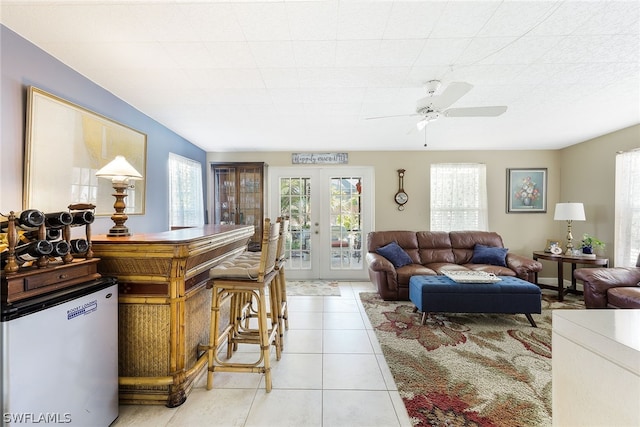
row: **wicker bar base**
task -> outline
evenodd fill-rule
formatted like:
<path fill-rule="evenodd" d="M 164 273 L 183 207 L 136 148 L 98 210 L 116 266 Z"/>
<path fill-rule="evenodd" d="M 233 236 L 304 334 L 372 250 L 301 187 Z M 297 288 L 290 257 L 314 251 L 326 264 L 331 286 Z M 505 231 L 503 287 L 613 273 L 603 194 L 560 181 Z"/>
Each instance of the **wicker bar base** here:
<path fill-rule="evenodd" d="M 105 276 L 116 276 L 119 283 L 119 367 L 120 403 L 178 406 L 186 400 L 196 380 L 207 370 L 207 356 L 198 350 L 199 343 L 209 341 L 211 290 L 206 288 L 209 269 L 226 259 L 244 250 L 254 231 L 252 226 L 206 226 L 202 228 L 183 229 L 154 234 L 145 234 L 114 238 L 99 235 L 93 239 L 94 254 L 99 257 L 98 271 Z M 225 312 L 228 317 L 228 306 Z"/>

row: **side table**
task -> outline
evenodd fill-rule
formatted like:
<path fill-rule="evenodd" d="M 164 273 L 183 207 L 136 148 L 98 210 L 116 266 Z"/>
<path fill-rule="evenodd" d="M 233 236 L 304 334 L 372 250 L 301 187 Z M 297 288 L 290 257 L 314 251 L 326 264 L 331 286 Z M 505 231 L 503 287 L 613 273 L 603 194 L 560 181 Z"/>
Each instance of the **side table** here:
<path fill-rule="evenodd" d="M 608 258 L 599 257 L 593 258 L 589 258 L 577 256 L 556 255 L 542 251 L 534 251 L 532 258 L 535 260 L 542 260 L 556 262 L 557 266 L 557 286 L 538 284 L 538 272 L 535 273 L 535 283 L 542 288 L 558 290 L 558 301 L 563 301 L 564 295 L 568 293 L 579 294 L 583 293 L 576 288 L 576 280 L 573 273 L 577 264 L 588 265 L 592 265 L 608 267 L 609 263 Z M 564 288 L 564 281 L 563 264 L 566 263 L 571 263 L 571 287 L 567 288 Z"/>

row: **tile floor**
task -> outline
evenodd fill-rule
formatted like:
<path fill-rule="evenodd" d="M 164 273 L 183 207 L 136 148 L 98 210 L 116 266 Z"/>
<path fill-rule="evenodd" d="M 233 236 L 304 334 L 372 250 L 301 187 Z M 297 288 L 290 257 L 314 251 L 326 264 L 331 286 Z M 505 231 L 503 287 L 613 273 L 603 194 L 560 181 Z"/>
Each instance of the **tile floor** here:
<path fill-rule="evenodd" d="M 271 357 L 273 389 L 269 394 L 265 392 L 262 374 L 236 373 L 215 373 L 213 390 L 206 391 L 206 374 L 201 377 L 184 404 L 174 409 L 161 406 L 121 405 L 119 418 L 111 425 L 115 427 L 132 426 L 243 426 L 247 427 L 360 426 L 374 427 L 411 426 L 407 413 L 358 296 L 358 292 L 373 292 L 376 288 L 369 282 L 340 282 L 341 296 L 288 296 L 290 328 L 285 334 L 285 346 L 280 362 Z M 234 357 L 240 359 L 252 356 L 253 346 L 241 346 Z"/>

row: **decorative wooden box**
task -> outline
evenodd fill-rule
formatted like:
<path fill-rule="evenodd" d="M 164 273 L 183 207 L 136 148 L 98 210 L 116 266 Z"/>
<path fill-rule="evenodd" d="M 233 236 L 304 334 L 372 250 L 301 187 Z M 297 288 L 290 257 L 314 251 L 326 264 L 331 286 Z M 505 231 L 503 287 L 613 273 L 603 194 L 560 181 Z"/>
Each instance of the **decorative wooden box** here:
<path fill-rule="evenodd" d="M 15 273 L 8 273 L 2 272 L 1 279 L 1 303 L 6 304 L 80 284 L 101 277 L 97 271 L 98 259 L 75 259 L 69 263 L 50 263 L 44 268 L 33 267 L 23 268 Z"/>

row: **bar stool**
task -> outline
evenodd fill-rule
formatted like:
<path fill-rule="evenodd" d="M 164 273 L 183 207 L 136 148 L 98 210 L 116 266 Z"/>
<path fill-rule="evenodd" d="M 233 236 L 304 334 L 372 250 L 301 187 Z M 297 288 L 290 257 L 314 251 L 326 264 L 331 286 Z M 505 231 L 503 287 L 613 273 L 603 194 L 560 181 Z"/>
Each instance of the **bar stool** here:
<path fill-rule="evenodd" d="M 284 329 L 289 330 L 288 315 L 288 305 L 286 291 L 285 264 L 286 264 L 286 242 L 289 230 L 289 221 L 288 217 L 283 218 L 281 217 L 277 219 L 281 222 L 280 231 L 280 237 L 278 242 L 277 259 L 276 257 L 275 269 L 277 273 L 276 281 L 277 279 L 278 296 L 280 311 L 279 315 L 284 323 Z M 280 331 L 281 337 L 283 336 L 282 321 L 280 324 Z"/>
<path fill-rule="evenodd" d="M 289 330 L 288 317 L 288 312 L 286 290 L 286 281 L 284 271 L 284 267 L 286 260 L 286 240 L 288 236 L 289 224 L 289 219 L 286 217 L 278 217 L 276 222 L 280 224 L 279 238 L 277 248 L 277 254 L 274 268 L 278 272 L 274 280 L 275 284 L 275 292 L 270 292 L 270 298 L 275 298 L 275 302 L 279 308 L 277 315 L 278 317 L 281 350 L 284 348 L 284 339 L 283 341 L 284 329 Z M 245 252 L 240 255 L 241 259 L 250 258 L 260 258 L 260 252 Z M 248 322 L 249 318 L 255 316 L 255 310 L 249 306 L 250 313 L 243 318 Z"/>
<path fill-rule="evenodd" d="M 278 315 L 280 307 L 276 298 L 266 298 L 266 289 L 271 294 L 277 295 L 275 280 L 277 274 L 275 267 L 280 223 L 271 224 L 270 219 L 264 219 L 262 249 L 259 258 L 245 256 L 241 255 L 231 260 L 225 261 L 210 270 L 212 294 L 209 345 L 200 345 L 198 350 L 207 352 L 208 364 L 207 389 L 212 389 L 214 372 L 235 372 L 264 373 L 266 391 L 270 393 L 272 386 L 270 359 L 270 346 L 275 345 L 277 361 L 281 359 L 281 348 Z M 227 345 L 227 359 L 231 358 L 232 351 L 240 343 L 255 344 L 260 346 L 259 359 L 252 363 L 240 363 L 221 360 L 218 353 L 225 341 Z M 221 329 L 220 310 L 225 302 L 229 302 L 229 323 Z M 257 329 L 251 329 L 245 319 L 249 315 L 250 307 L 254 307 L 257 324 Z M 271 305 L 267 309 L 267 299 Z"/>

